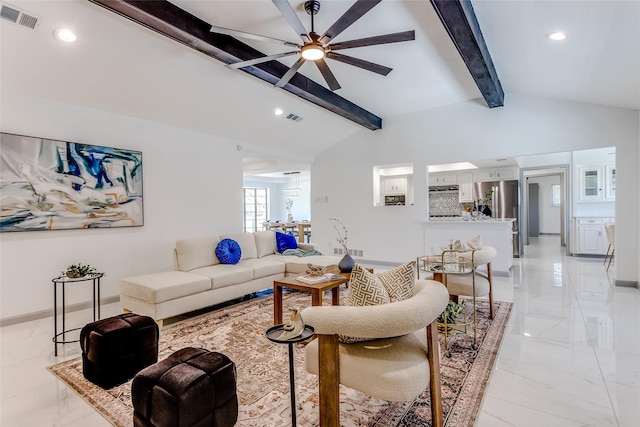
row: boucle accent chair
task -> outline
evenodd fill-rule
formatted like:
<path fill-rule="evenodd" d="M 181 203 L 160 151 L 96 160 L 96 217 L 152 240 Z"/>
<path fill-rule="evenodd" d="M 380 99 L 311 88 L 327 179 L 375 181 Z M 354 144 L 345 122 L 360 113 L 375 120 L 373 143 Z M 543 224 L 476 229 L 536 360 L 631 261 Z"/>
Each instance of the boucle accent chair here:
<path fill-rule="evenodd" d="M 483 246 L 479 249 L 460 253 L 459 256 L 472 260 L 476 271 L 465 275 L 455 274 L 448 274 L 446 280 L 447 287 L 450 295 L 476 297 L 481 297 L 488 296 L 490 308 L 490 318 L 494 319 L 494 313 L 493 294 L 491 272 L 491 261 L 497 256 L 497 252 L 495 248 L 490 246 Z M 477 270 L 478 266 L 486 265 L 486 273 Z"/>
<path fill-rule="evenodd" d="M 443 417 L 439 369 L 439 350 L 436 318 L 444 311 L 449 299 L 447 289 L 439 282 L 431 280 L 416 280 L 413 296 L 404 300 L 381 305 L 365 306 L 317 306 L 304 309 L 302 315 L 304 322 L 313 327 L 318 338 L 305 347 L 306 370 L 319 376 L 320 425 L 324 427 L 340 427 L 339 384 L 358 390 L 370 396 L 390 401 L 404 401 L 413 399 L 430 386 L 433 427 L 443 426 Z M 339 334 L 372 339 L 351 344 L 339 343 Z"/>

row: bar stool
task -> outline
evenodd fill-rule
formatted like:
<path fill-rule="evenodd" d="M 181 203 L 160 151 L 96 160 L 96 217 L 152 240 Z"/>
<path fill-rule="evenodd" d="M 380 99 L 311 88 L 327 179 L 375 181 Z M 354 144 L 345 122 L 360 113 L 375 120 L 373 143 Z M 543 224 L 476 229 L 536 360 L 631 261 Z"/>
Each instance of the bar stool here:
<path fill-rule="evenodd" d="M 608 241 L 608 245 L 607 252 L 604 259 L 604 262 L 607 266 L 605 271 L 608 271 L 615 252 L 615 222 L 608 222 L 604 224 L 605 232 Z M 607 256 L 609 258 L 609 262 L 607 263 Z"/>

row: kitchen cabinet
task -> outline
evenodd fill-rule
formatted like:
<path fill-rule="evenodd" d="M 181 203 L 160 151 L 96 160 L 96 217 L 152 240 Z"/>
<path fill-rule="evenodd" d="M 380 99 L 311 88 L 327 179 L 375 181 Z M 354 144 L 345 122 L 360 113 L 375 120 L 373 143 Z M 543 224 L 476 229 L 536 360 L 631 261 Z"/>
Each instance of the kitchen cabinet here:
<path fill-rule="evenodd" d="M 406 193 L 407 181 L 406 177 L 388 177 L 390 178 L 385 178 L 384 183 L 384 189 L 385 195 L 403 195 Z"/>
<path fill-rule="evenodd" d="M 499 180 L 506 180 L 517 179 L 516 174 L 516 169 L 512 167 L 504 167 L 506 168 L 484 169 L 479 169 L 473 173 L 473 179 L 475 182 L 479 182 Z"/>
<path fill-rule="evenodd" d="M 604 223 L 615 220 L 611 218 L 576 218 L 577 240 L 577 254 L 594 255 L 605 255 L 608 246 L 608 242 L 604 227 Z"/>
<path fill-rule="evenodd" d="M 616 180 L 616 166 L 613 164 L 606 164 L 605 167 L 605 200 L 610 201 L 615 200 Z"/>
<path fill-rule="evenodd" d="M 605 198 L 605 192 L 603 191 L 604 171 L 604 165 L 592 165 L 588 166 L 582 165 L 578 167 L 578 200 L 583 202 L 586 201 L 603 201 Z"/>
<path fill-rule="evenodd" d="M 429 185 L 431 186 L 438 185 L 436 186 L 445 185 L 453 185 L 457 184 L 457 178 L 456 174 L 439 174 L 429 173 Z"/>
<path fill-rule="evenodd" d="M 473 178 L 471 173 L 467 173 L 463 174 L 457 174 L 457 180 L 459 188 L 459 202 L 464 203 L 473 202 Z"/>

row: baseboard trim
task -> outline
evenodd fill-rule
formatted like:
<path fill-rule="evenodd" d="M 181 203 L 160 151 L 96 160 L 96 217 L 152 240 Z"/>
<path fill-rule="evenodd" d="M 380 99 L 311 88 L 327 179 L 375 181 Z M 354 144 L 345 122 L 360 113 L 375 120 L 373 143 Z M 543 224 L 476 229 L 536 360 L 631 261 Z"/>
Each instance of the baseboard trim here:
<path fill-rule="evenodd" d="M 0 327 L 8 326 L 12 325 L 40 319 L 53 316 L 54 312 L 53 308 L 45 310 L 0 319 Z M 68 313 L 91 308 L 94 304 L 90 301 L 79 303 L 66 305 L 65 310 Z M 101 304 L 108 304 L 121 301 L 119 295 L 108 297 L 101 299 Z"/>
<path fill-rule="evenodd" d="M 621 287 L 625 287 L 634 288 L 640 289 L 640 284 L 638 281 L 618 280 L 616 278 L 615 282 L 615 286 Z"/>

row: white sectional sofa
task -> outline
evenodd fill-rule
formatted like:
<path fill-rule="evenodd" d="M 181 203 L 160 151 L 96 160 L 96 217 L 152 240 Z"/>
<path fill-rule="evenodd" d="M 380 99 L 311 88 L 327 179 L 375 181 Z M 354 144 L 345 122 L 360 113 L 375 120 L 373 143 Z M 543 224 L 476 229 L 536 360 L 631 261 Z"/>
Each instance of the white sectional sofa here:
<path fill-rule="evenodd" d="M 274 231 L 262 231 L 251 233 L 243 233 L 178 240 L 174 251 L 175 259 L 175 270 L 120 279 L 120 301 L 124 310 L 152 317 L 161 325 L 164 319 L 234 299 L 273 286 L 273 282 L 286 276 L 304 273 L 309 263 L 326 266 L 339 264 L 340 257 L 317 255 L 300 257 L 292 255 L 282 255 L 276 252 L 276 240 Z M 215 251 L 218 242 L 225 238 L 229 238 L 237 241 L 241 249 L 241 258 L 237 264 L 222 264 L 216 256 Z M 298 243 L 301 249 L 311 250 L 313 245 Z"/>

